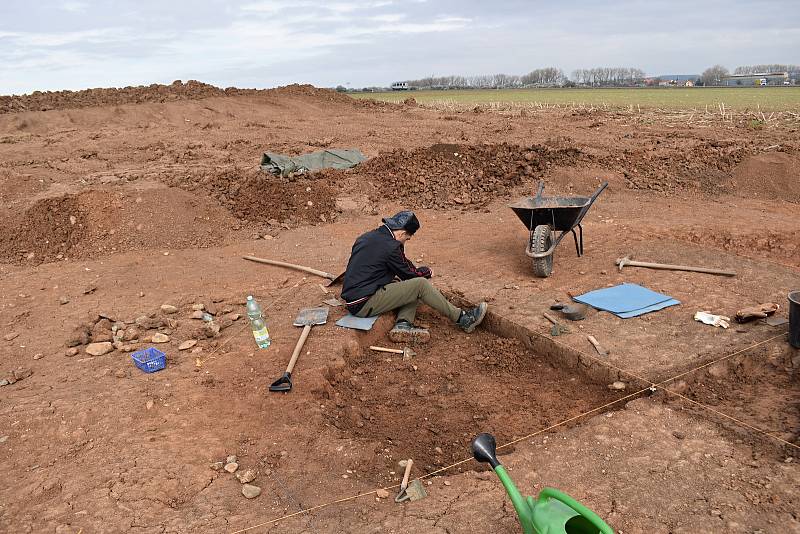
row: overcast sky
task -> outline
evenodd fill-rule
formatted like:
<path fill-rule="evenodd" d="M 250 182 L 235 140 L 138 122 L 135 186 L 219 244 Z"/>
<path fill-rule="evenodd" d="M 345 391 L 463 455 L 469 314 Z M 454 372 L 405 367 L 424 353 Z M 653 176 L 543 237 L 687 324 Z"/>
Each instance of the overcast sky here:
<path fill-rule="evenodd" d="M 297 82 L 325 86 L 388 86 L 392 81 L 450 74 L 523 74 L 538 67 L 557 66 L 569 75 L 574 69 L 601 66 L 639 67 L 649 74 L 695 74 L 718 62 L 728 67 L 762 63 L 800 63 L 800 0 L 644 0 L 640 1 L 544 0 L 374 0 L 368 1 L 328 0 L 0 0 L 0 95 L 45 90 L 136 85 L 194 79 L 224 87 L 271 87 Z"/>

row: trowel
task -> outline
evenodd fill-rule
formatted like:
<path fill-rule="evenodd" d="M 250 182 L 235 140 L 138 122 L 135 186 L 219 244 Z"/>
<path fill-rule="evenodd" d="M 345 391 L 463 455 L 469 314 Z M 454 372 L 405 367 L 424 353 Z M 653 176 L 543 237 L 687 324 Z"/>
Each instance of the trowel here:
<path fill-rule="evenodd" d="M 407 462 L 399 493 L 395 498 L 395 502 L 400 503 L 406 501 L 415 501 L 426 497 L 427 495 L 426 491 L 420 479 L 416 479 L 409 483 L 409 479 L 414 460 L 410 459 Z"/>

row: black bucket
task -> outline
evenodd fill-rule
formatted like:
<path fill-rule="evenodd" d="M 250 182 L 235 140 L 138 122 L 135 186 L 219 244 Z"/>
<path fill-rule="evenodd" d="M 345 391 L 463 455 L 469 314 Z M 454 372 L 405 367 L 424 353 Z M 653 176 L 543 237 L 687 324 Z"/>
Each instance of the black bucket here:
<path fill-rule="evenodd" d="M 800 290 L 796 290 L 788 293 L 789 307 L 789 341 L 790 345 L 796 348 L 800 348 Z"/>

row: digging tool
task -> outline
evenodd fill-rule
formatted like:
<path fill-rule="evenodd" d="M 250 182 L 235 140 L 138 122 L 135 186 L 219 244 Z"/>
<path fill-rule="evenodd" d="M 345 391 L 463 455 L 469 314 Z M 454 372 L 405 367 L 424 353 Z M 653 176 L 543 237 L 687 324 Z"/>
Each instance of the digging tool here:
<path fill-rule="evenodd" d="M 496 455 L 496 440 L 491 434 L 483 433 L 473 439 L 471 444 L 474 458 L 479 462 L 488 463 L 498 477 L 511 500 L 517 514 L 524 534 L 614 534 L 613 530 L 594 512 L 570 496 L 558 490 L 548 487 L 543 488 L 536 499 L 530 495 L 524 499 Z"/>
<path fill-rule="evenodd" d="M 325 307 L 320 307 L 316 308 L 308 308 L 300 310 L 297 317 L 294 322 L 294 326 L 302 326 L 303 330 L 293 352 L 286 370 L 281 377 L 270 385 L 269 390 L 275 392 L 289 392 L 292 388 L 291 374 L 301 351 L 308 336 L 311 330 L 312 326 L 326 324 L 329 309 Z"/>
<path fill-rule="evenodd" d="M 244 259 L 258 263 L 289 268 L 316 275 L 328 279 L 329 281 L 326 286 L 337 284 L 342 280 L 345 273 L 343 272 L 338 275 L 304 266 L 298 265 L 276 260 L 265 259 L 252 256 L 243 256 Z"/>
<path fill-rule="evenodd" d="M 656 263 L 635 261 L 628 256 L 615 260 L 620 272 L 624 266 L 632 266 L 650 268 L 655 269 L 685 271 L 727 276 L 736 276 L 736 272 L 727 270 L 681 265 L 677 265 Z"/>
<path fill-rule="evenodd" d="M 564 334 L 570 333 L 570 329 L 566 326 L 561 324 L 551 315 L 547 313 L 543 313 L 544 317 L 554 325 L 551 329 L 551 335 L 555 337 Z"/>
<path fill-rule="evenodd" d="M 600 344 L 595 337 L 591 335 L 587 335 L 588 340 L 593 346 L 599 355 L 604 356 L 608 356 L 610 352 Z"/>
<path fill-rule="evenodd" d="M 395 498 L 395 502 L 400 503 L 406 501 L 415 501 L 423 498 L 427 496 L 426 490 L 419 479 L 416 479 L 409 484 L 409 479 L 414 460 L 410 459 L 407 462 L 399 493 Z"/>
<path fill-rule="evenodd" d="M 410 359 L 417 354 L 410 347 L 404 347 L 401 351 L 401 349 L 388 348 L 377 346 L 369 346 L 370 350 L 381 352 L 386 352 L 391 353 L 402 354 L 404 362 Z"/>

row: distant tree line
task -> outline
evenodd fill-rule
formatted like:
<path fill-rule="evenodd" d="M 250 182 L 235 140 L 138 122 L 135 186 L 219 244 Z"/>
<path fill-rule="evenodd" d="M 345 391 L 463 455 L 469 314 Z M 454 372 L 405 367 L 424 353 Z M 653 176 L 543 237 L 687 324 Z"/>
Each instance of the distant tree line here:
<path fill-rule="evenodd" d="M 575 71 L 571 81 L 560 68 L 553 67 L 538 68 L 524 75 L 493 74 L 489 75 L 463 76 L 458 75 L 444 76 L 432 76 L 415 80 L 407 80 L 408 86 L 419 89 L 499 89 L 538 86 L 556 86 L 580 84 L 594 86 L 620 86 L 640 84 L 644 79 L 644 71 L 637 68 L 606 67 L 590 69 L 580 69 Z"/>
<path fill-rule="evenodd" d="M 612 67 L 601 67 L 589 69 L 578 69 L 572 72 L 572 80 L 577 84 L 599 87 L 618 86 L 628 86 L 640 84 L 644 80 L 645 76 L 644 71 L 638 68 Z"/>

